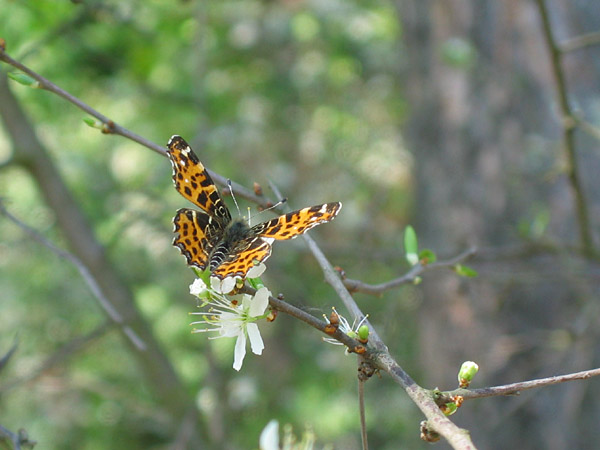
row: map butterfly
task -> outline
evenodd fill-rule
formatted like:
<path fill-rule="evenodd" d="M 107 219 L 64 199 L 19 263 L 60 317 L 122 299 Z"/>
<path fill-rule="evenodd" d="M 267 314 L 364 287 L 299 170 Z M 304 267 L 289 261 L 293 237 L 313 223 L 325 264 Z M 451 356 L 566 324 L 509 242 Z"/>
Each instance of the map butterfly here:
<path fill-rule="evenodd" d="M 317 225 L 331 221 L 338 213 L 343 205 L 339 202 L 328 203 L 300 209 L 250 227 L 243 218 L 232 219 L 231 214 L 209 174 L 197 156 L 182 137 L 175 135 L 167 143 L 168 153 L 173 169 L 173 178 L 176 190 L 184 197 L 199 207 L 201 211 L 185 208 L 179 209 L 173 220 L 176 236 L 173 243 L 185 257 L 188 265 L 194 266 L 201 270 L 209 269 L 212 275 L 221 280 L 230 277 L 238 277 L 245 278 L 251 268 L 266 260 L 271 255 L 271 246 L 274 240 L 282 240 L 293 239 Z"/>

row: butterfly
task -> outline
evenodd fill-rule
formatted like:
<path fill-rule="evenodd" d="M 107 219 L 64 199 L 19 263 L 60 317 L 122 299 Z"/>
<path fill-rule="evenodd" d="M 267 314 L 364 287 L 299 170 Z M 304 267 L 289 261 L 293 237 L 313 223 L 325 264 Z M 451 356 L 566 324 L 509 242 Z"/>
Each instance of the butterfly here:
<path fill-rule="evenodd" d="M 185 257 L 188 265 L 194 266 L 201 270 L 209 269 L 212 276 L 222 280 L 229 277 L 238 277 L 245 279 L 249 270 L 267 259 L 270 255 L 273 241 L 292 239 L 302 234 L 317 225 L 331 221 L 338 213 L 343 205 L 339 202 L 328 203 L 305 208 L 288 213 L 250 227 L 242 217 L 233 219 L 215 184 L 202 163 L 184 139 L 174 134 L 167 144 L 168 153 L 173 169 L 173 178 L 176 190 L 184 197 L 202 210 L 183 208 L 178 210 L 173 220 L 176 236 L 173 243 Z"/>

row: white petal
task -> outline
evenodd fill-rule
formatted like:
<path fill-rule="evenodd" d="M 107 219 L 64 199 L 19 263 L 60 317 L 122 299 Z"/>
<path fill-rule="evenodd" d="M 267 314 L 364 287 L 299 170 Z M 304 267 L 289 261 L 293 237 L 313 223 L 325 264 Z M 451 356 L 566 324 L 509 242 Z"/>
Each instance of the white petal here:
<path fill-rule="evenodd" d="M 236 284 L 236 277 L 228 277 L 224 279 L 223 278 L 220 288 L 220 292 L 226 294 L 230 292 L 235 288 Z"/>
<path fill-rule="evenodd" d="M 265 427 L 261 433 L 260 438 L 260 450 L 279 450 L 279 429 L 277 420 L 271 420 Z"/>
<path fill-rule="evenodd" d="M 197 296 L 201 295 L 202 293 L 206 292 L 207 288 L 207 287 L 205 283 L 202 279 L 198 278 L 190 285 L 189 290 L 190 288 L 190 294 Z"/>
<path fill-rule="evenodd" d="M 234 360 L 233 367 L 237 372 L 241 369 L 246 352 L 246 337 L 244 333 L 240 333 L 237 339 L 234 352 Z"/>
<path fill-rule="evenodd" d="M 261 355 L 264 348 L 264 344 L 258 327 L 255 323 L 248 323 L 247 328 L 248 338 L 249 338 L 252 351 L 254 354 Z"/>
<path fill-rule="evenodd" d="M 264 272 L 266 269 L 265 263 L 261 263 L 249 269 L 247 273 L 247 278 L 257 278 L 261 276 Z"/>
<path fill-rule="evenodd" d="M 228 313 L 222 313 L 219 322 L 220 326 L 219 331 L 220 335 L 224 337 L 234 337 L 243 334 L 242 329 L 242 322 L 237 314 L 226 312 Z"/>
<path fill-rule="evenodd" d="M 269 304 L 269 297 L 271 294 L 269 290 L 265 287 L 260 287 L 262 288 L 258 289 L 252 301 L 248 312 L 250 317 L 257 317 L 263 315 Z"/>
<path fill-rule="evenodd" d="M 252 303 L 252 299 L 253 297 L 247 294 L 243 294 L 241 300 L 241 309 L 244 311 L 249 311 Z"/>
<path fill-rule="evenodd" d="M 210 276 L 210 279 L 211 287 L 214 291 L 221 292 L 221 281 L 219 278 Z"/>

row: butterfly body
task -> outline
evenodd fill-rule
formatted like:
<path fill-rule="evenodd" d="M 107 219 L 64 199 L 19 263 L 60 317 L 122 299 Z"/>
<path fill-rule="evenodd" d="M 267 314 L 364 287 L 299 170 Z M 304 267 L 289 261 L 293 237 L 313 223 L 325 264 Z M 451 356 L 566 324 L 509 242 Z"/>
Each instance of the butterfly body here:
<path fill-rule="evenodd" d="M 178 210 L 173 220 L 176 234 L 173 245 L 178 247 L 187 260 L 187 264 L 197 267 L 201 270 L 209 269 L 212 275 L 222 280 L 228 276 L 245 278 L 250 269 L 270 256 L 272 241 L 292 239 L 321 223 L 331 221 L 343 206 L 338 202 L 318 205 L 291 212 L 251 227 L 241 218 L 233 219 L 210 176 L 198 158 L 185 141 L 180 136 L 173 136 L 167 144 L 169 157 L 172 163 L 174 184 L 179 193 L 199 207 L 201 211 L 185 208 Z"/>

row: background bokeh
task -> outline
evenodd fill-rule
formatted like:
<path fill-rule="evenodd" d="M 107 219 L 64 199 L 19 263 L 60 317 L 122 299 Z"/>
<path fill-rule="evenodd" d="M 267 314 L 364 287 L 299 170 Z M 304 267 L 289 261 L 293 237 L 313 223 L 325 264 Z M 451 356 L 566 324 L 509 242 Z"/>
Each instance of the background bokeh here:
<path fill-rule="evenodd" d="M 184 136 L 209 168 L 247 187 L 258 181 L 270 197 L 269 181 L 278 186 L 292 208 L 339 200 L 345 207 L 335 221 L 311 232 L 332 263 L 343 268 L 348 277 L 379 284 L 409 270 L 403 255 L 403 230 L 408 223 L 415 227 L 422 247 L 431 248 L 444 260 L 476 244 L 479 254 L 468 263 L 480 273 L 476 279 L 461 278 L 449 270 L 427 271 L 420 286 L 403 286 L 376 298 L 358 293 L 354 297 L 405 370 L 423 387 L 453 389 L 461 362 L 474 359 L 482 367 L 475 388 L 598 367 L 598 257 L 593 246 L 581 249 L 572 189 L 567 177 L 557 93 L 536 2 L 391 1 L 82 1 L 67 2 L 6 2 L 0 9 L 0 34 L 10 55 L 123 126 L 163 146 L 174 133 Z M 0 218 L 0 354 L 7 351 L 18 336 L 18 350 L 0 374 L 0 424 L 14 431 L 23 426 L 42 448 L 257 448 L 260 431 L 274 417 L 299 433 L 310 426 L 320 442 L 342 449 L 360 449 L 355 358 L 322 341 L 320 333 L 284 315 L 262 327 L 266 348 L 262 356 L 247 355 L 241 372 L 232 371 L 233 341 L 189 333 L 196 300 L 187 292 L 194 275 L 171 243 L 173 211 L 189 205 L 173 188 L 169 160 L 123 137 L 106 135 L 84 124 L 85 113 L 55 95 L 9 81 L 9 88 L 108 258 L 102 261 L 126 288 L 164 359 L 140 357 L 108 320 L 75 267 L 35 241 L 4 217 Z M 600 437 L 597 379 L 501 398 L 468 401 L 452 419 L 469 429 L 478 448 L 587 448 Z M 4 112 L 0 136 L 0 195 L 7 209 L 61 248 L 73 251 L 75 238 L 66 228 L 71 212 L 50 205 L 25 141 L 6 125 L 17 116 Z M 316 316 L 343 308 L 301 239 L 276 245 L 264 279 L 269 289 Z M 368 429 L 372 449 L 427 448 L 417 433 L 422 414 L 385 374 L 366 383 Z M 599 122 L 600 46 L 590 46 L 567 54 L 563 60 L 571 106 L 590 129 Z M 547 1 L 557 41 L 600 30 L 594 1 Z M 593 233 L 598 230 L 598 141 L 589 133 L 576 131 L 578 160 Z M 162 387 L 159 375 L 147 375 L 153 362 L 177 375 Z M 0 90 L 0 102 L 6 101 L 6 87 Z"/>

